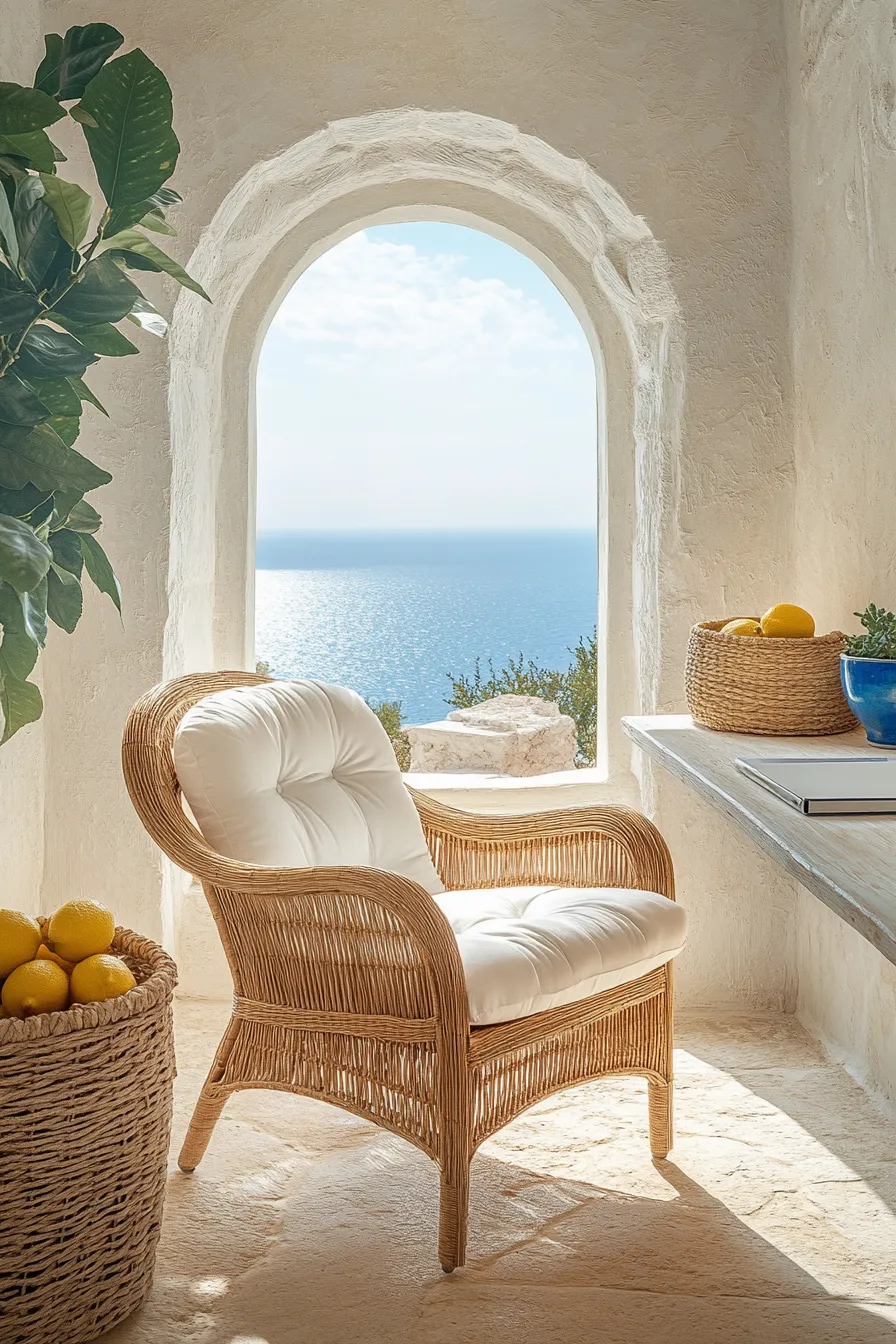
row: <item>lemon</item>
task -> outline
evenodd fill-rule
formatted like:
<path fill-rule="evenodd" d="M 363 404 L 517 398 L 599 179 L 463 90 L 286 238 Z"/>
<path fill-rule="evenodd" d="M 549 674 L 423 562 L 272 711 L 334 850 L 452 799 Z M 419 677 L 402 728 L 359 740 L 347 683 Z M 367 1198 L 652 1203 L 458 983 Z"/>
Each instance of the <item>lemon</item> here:
<path fill-rule="evenodd" d="M 93 900 L 70 901 L 61 907 L 51 918 L 48 925 L 46 941 L 48 948 L 64 960 L 73 963 L 106 951 L 110 945 L 114 936 L 115 924 L 113 915 L 106 907 Z"/>
<path fill-rule="evenodd" d="M 41 940 L 40 927 L 36 920 L 18 911 L 0 909 L 0 980 L 2 980 L 17 967 L 34 958 Z"/>
<path fill-rule="evenodd" d="M 781 603 L 773 606 L 763 615 L 760 621 L 762 632 L 765 636 L 779 638 L 811 638 L 815 632 L 815 621 L 809 612 L 793 604 Z"/>
<path fill-rule="evenodd" d="M 60 1011 L 68 1007 L 69 991 L 69 978 L 63 970 L 52 962 L 44 960 L 31 960 L 19 966 L 7 977 L 2 989 L 2 1006 L 11 1017 L 25 1018 L 38 1014 Z"/>
<path fill-rule="evenodd" d="M 763 632 L 759 622 L 748 618 L 739 618 L 730 621 L 723 627 L 721 633 L 740 636 L 762 636 Z"/>
<path fill-rule="evenodd" d="M 35 960 L 46 960 L 54 963 L 62 968 L 69 976 L 74 967 L 74 963 L 64 959 L 54 952 L 49 949 L 45 944 L 41 944 L 38 949 L 35 955 Z"/>
<path fill-rule="evenodd" d="M 136 986 L 135 977 L 123 961 L 112 955 L 92 955 L 76 965 L 71 975 L 71 998 L 73 1003 L 101 1002 L 123 994 Z"/>

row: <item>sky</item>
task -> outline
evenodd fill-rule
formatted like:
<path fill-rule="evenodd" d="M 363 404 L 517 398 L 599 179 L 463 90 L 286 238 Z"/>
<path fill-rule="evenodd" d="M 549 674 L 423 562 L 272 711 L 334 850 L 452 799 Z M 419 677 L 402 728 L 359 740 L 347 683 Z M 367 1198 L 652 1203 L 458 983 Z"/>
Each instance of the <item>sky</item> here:
<path fill-rule="evenodd" d="M 259 360 L 258 381 L 258 530 L 362 530 L 594 528 L 596 524 L 595 381 L 593 360 L 584 333 L 564 299 L 537 265 L 508 245 L 478 231 L 456 225 L 425 223 L 372 226 L 338 243 L 304 272 L 281 304 L 266 335 Z"/>

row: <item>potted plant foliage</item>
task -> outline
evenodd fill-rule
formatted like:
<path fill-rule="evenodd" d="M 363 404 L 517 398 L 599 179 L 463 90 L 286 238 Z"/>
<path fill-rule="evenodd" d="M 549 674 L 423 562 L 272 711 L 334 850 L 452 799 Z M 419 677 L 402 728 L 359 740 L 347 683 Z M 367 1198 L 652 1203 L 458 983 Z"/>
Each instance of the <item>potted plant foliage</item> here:
<path fill-rule="evenodd" d="M 111 481 L 110 473 L 75 450 L 83 412 L 107 414 L 85 380 L 88 369 L 102 358 L 134 355 L 138 349 L 118 327 L 124 321 L 163 337 L 168 326 L 133 282 L 133 271 L 163 272 L 206 298 L 202 289 L 149 235 L 174 234 L 165 213 L 181 197 L 164 185 L 173 173 L 180 148 L 172 126 L 172 95 L 165 76 L 139 48 L 116 56 L 124 38 L 108 24 L 94 23 L 45 37 L 46 52 L 31 87 L 0 82 L 0 631 L 0 742 L 42 715 L 40 689 L 29 679 L 46 638 L 48 620 L 70 633 L 82 615 L 82 572 L 121 609 L 118 583 L 97 534 L 102 518 L 86 496 Z M 76 122 L 84 135 L 101 195 L 97 201 L 80 186 L 60 178 L 56 166 L 66 159 L 46 130 L 67 119 Z"/>
<path fill-rule="evenodd" d="M 896 748 L 896 613 L 869 604 L 864 612 L 855 614 L 865 629 L 865 634 L 847 637 L 846 649 L 841 658 L 841 674 L 844 691 L 853 712 L 863 725 L 869 744 L 881 747 Z"/>

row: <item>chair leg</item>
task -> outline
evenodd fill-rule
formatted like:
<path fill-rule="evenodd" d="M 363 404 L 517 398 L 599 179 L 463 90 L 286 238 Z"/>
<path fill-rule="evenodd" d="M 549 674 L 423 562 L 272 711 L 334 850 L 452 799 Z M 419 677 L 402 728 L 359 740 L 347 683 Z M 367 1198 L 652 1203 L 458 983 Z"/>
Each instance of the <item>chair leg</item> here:
<path fill-rule="evenodd" d="M 648 1085 L 649 1125 L 651 1152 L 654 1158 L 665 1160 L 673 1144 L 673 1086 L 671 1082 L 661 1082 L 650 1079 Z"/>
<path fill-rule="evenodd" d="M 193 1115 L 178 1158 L 178 1164 L 183 1173 L 192 1173 L 198 1165 L 205 1153 L 216 1123 L 223 1109 L 228 1093 L 218 1086 L 239 1030 L 237 1019 L 232 1017 L 218 1047 L 215 1057 L 194 1109 Z"/>
<path fill-rule="evenodd" d="M 657 1003 L 658 1027 L 662 1044 L 661 1053 L 661 1078 L 648 1079 L 648 1094 L 650 1141 L 651 1153 L 655 1159 L 665 1159 L 673 1145 L 673 1070 L 674 1022 L 673 964 L 670 960 L 665 966 L 665 991 Z"/>
<path fill-rule="evenodd" d="M 193 1172 L 206 1152 L 215 1125 L 223 1109 L 227 1096 L 212 1085 L 206 1082 L 196 1103 L 190 1125 L 182 1146 L 178 1160 L 180 1170 L 188 1174 Z"/>
<path fill-rule="evenodd" d="M 470 1161 L 466 1160 L 458 1161 L 452 1178 L 441 1172 L 439 1236 L 438 1247 L 441 1268 L 446 1273 L 452 1273 L 455 1268 L 463 1266 L 465 1262 L 469 1201 L 469 1181 Z"/>

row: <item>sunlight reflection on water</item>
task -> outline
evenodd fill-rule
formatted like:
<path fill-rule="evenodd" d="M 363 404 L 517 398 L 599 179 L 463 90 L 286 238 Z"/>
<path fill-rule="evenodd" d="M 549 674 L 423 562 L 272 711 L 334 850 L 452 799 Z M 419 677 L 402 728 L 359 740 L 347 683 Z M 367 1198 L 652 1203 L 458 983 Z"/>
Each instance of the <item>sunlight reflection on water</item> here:
<path fill-rule="evenodd" d="M 548 666 L 565 667 L 570 661 L 567 648 L 594 628 L 596 605 L 595 537 L 586 533 L 511 535 L 500 545 L 459 544 L 453 559 L 422 545 L 420 563 L 382 564 L 373 563 L 327 568 L 257 569 L 256 574 L 256 653 L 278 676 L 309 676 L 348 685 L 370 699 L 401 699 L 409 723 L 444 717 L 449 686 L 446 672 L 470 674 L 477 656 L 500 665 L 521 652 Z"/>

